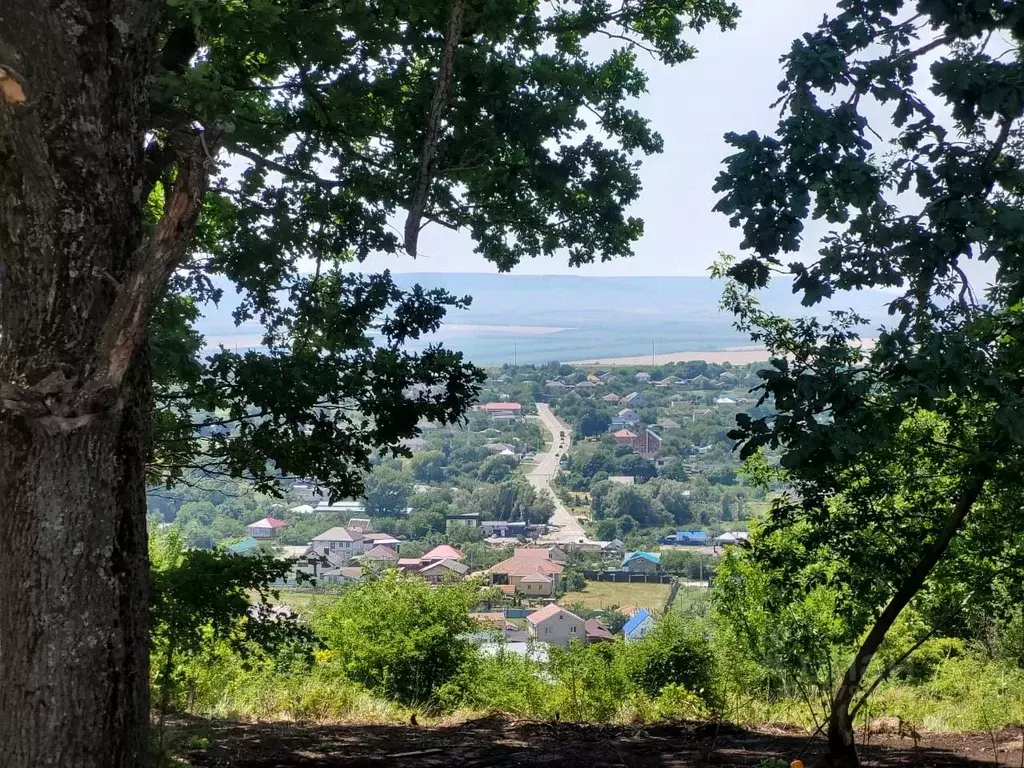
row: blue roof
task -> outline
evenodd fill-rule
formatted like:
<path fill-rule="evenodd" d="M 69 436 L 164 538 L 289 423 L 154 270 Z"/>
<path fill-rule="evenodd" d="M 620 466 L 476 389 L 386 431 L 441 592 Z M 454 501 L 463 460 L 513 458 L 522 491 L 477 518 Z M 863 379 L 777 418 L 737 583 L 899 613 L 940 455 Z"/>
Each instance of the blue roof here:
<path fill-rule="evenodd" d="M 651 615 L 646 609 L 641 609 L 623 626 L 623 633 L 628 635 L 640 627 Z"/>
<path fill-rule="evenodd" d="M 660 554 L 644 552 L 645 551 L 636 551 L 631 553 L 627 553 L 622 562 L 622 568 L 631 561 L 637 559 L 643 559 L 655 564 L 660 564 Z"/>
<path fill-rule="evenodd" d="M 698 540 L 708 540 L 708 533 L 700 530 L 682 530 L 676 532 L 676 538 L 686 538 Z"/>
<path fill-rule="evenodd" d="M 259 541 L 251 537 L 249 537 L 227 547 L 229 551 L 236 554 L 248 552 L 259 546 Z"/>

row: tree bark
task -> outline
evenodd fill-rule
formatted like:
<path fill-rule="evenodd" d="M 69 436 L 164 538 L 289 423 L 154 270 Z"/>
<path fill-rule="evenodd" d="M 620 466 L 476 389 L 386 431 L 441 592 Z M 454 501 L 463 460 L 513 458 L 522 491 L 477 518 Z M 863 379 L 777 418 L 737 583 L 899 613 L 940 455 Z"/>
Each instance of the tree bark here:
<path fill-rule="evenodd" d="M 144 463 L 148 448 L 149 409 L 145 405 L 145 359 L 141 359 L 128 386 L 136 393 L 119 411 L 105 414 L 70 432 L 55 430 L 22 415 L 0 414 L 0 497 L 4 500 L 0 522 L 0 722 L 0 764 L 8 768 L 74 767 L 89 768 L 136 768 L 144 763 L 148 717 L 148 672 Z"/>
<path fill-rule="evenodd" d="M 923 554 L 919 562 L 899 587 L 869 632 L 846 673 L 833 701 L 828 726 L 829 763 L 837 768 L 857 768 L 859 764 L 853 724 L 856 713 L 851 707 L 872 659 L 884 640 L 887 633 L 902 611 L 919 591 L 934 568 L 945 554 L 950 544 L 983 491 L 987 475 L 980 473 L 971 479 L 937 537 Z"/>
<path fill-rule="evenodd" d="M 120 336 L 116 350 L 110 340 L 146 256 L 143 234 L 143 142 L 147 118 L 148 84 L 161 3 L 151 0 L 66 0 L 60 3 L 2 0 L 0 7 L 0 66 L 23 90 L 24 100 L 0 99 L 0 500 L 0 764 L 6 768 L 138 768 L 145 760 L 148 700 L 145 497 L 145 463 L 149 453 L 150 387 L 145 336 L 148 303 L 135 304 L 134 325 Z"/>

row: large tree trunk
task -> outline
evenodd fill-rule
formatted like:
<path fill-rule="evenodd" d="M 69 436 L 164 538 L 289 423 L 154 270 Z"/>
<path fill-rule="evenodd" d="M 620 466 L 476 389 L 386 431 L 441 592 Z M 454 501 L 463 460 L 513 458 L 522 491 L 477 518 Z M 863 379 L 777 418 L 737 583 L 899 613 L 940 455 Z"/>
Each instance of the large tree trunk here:
<path fill-rule="evenodd" d="M 86 768 L 136 768 L 144 763 L 148 717 L 148 657 L 146 629 L 146 548 L 144 474 L 149 413 L 143 402 L 146 382 L 139 380 L 137 393 L 120 410 L 99 416 L 78 429 L 64 431 L 20 415 L 0 414 L 0 586 L 0 764 L 6 768 L 77 767 Z"/>
<path fill-rule="evenodd" d="M 143 235 L 143 147 L 149 70 L 160 3 L 147 0 L 66 0 L 60 4 L 29 0 L 0 0 L 0 81 L 18 84 L 0 91 L 0 767 L 136 768 L 143 763 L 148 715 L 148 680 L 144 466 L 149 452 L 149 390 L 144 328 L 152 300 L 129 302 L 145 250 Z M 130 304 L 136 309 L 132 323 L 126 323 L 123 309 Z"/>
<path fill-rule="evenodd" d="M 860 689 L 869 666 L 889 630 L 902 611 L 920 590 L 927 578 L 945 554 L 950 544 L 981 494 L 990 466 L 970 479 L 960 498 L 933 542 L 927 548 L 916 566 L 902 583 L 867 635 L 845 675 L 833 701 L 828 726 L 829 762 L 837 768 L 857 768 L 859 761 L 855 743 L 854 721 L 857 711 L 851 708 L 854 698 Z"/>

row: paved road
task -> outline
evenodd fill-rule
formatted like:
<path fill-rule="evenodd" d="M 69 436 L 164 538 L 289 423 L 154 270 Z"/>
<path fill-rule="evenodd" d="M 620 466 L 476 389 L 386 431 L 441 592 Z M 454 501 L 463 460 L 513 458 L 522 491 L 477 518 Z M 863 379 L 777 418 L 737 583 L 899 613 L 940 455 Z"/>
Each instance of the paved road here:
<path fill-rule="evenodd" d="M 550 525 L 558 527 L 556 531 L 542 538 L 553 543 L 576 541 L 585 537 L 585 532 L 576 518 L 571 515 L 565 505 L 560 501 L 551 485 L 551 481 L 559 469 L 559 461 L 568 450 L 571 443 L 571 429 L 557 419 L 547 404 L 537 403 L 538 420 L 552 436 L 551 450 L 537 454 L 535 467 L 526 475 L 529 481 L 536 489 L 547 489 L 551 494 L 555 503 L 555 510 L 550 520 Z M 564 439 L 560 436 L 564 433 Z"/>

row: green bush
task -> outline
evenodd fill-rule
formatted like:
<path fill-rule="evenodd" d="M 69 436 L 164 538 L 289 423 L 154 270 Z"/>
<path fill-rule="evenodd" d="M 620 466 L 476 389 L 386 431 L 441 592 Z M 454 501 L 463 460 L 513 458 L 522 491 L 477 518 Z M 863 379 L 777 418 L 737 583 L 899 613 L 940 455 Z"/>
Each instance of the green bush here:
<path fill-rule="evenodd" d="M 406 705 L 418 705 L 429 702 L 444 684 L 453 679 L 475 651 L 464 635 L 475 628 L 469 612 L 477 599 L 478 585 L 472 580 L 433 588 L 417 577 L 402 575 L 392 571 L 377 579 L 345 588 L 338 599 L 321 605 L 312 612 L 311 623 L 349 680 L 360 684 L 382 696 Z"/>
<path fill-rule="evenodd" d="M 722 702 L 716 679 L 717 669 L 714 649 L 702 623 L 685 621 L 679 614 L 671 613 L 661 618 L 652 631 L 640 642 L 625 645 L 629 679 L 638 689 L 652 699 L 657 699 L 671 686 L 682 687 L 696 695 L 710 711 L 720 710 Z"/>

